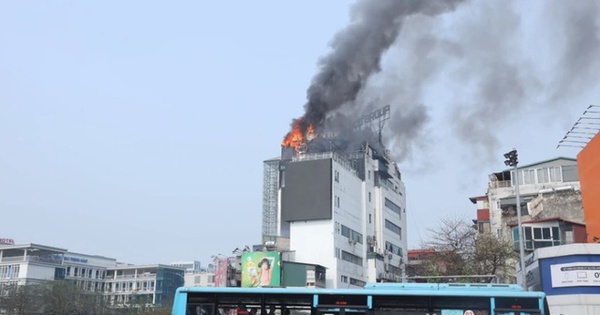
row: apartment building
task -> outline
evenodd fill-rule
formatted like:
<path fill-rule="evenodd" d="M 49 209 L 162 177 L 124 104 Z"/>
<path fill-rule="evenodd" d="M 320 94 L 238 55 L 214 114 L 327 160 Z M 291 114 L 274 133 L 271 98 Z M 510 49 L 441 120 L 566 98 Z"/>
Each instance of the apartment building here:
<path fill-rule="evenodd" d="M 517 171 L 509 169 L 491 174 L 489 184 L 486 195 L 487 205 L 484 197 L 474 197 L 478 202 L 478 215 L 477 224 L 484 226 L 489 216 L 489 231 L 499 237 L 515 241 L 517 219 L 516 184 L 518 179 L 520 204 L 526 245 L 526 250 L 533 250 L 540 246 L 548 246 L 571 243 L 578 239 L 574 233 L 579 231 L 569 224 L 559 224 L 559 222 L 573 222 L 579 224 L 585 224 L 584 220 L 579 179 L 576 159 L 560 157 L 518 167 Z"/>

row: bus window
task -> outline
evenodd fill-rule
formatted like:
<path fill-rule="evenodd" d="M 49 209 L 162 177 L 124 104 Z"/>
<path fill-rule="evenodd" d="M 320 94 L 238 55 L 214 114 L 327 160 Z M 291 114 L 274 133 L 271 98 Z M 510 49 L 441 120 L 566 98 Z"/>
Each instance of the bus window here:
<path fill-rule="evenodd" d="M 214 315 L 213 306 L 212 304 L 190 304 L 192 305 L 188 305 L 187 315 Z"/>

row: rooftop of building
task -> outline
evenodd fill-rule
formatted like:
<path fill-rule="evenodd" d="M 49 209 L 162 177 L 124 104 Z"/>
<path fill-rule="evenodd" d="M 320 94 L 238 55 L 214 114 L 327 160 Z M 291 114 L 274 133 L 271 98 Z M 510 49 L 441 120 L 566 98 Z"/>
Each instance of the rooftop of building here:
<path fill-rule="evenodd" d="M 575 158 L 563 157 L 556 157 L 549 159 L 540 161 L 528 164 L 519 166 L 517 166 L 517 169 L 523 169 L 532 168 L 539 165 L 560 160 L 571 161 L 577 163 L 577 161 Z M 509 172 L 513 170 L 514 169 L 510 168 L 502 171 L 499 173 L 505 172 Z"/>
<path fill-rule="evenodd" d="M 559 221 L 573 224 L 583 226 L 585 226 L 585 223 L 573 221 L 571 220 L 565 219 L 561 217 L 550 217 L 548 218 L 538 219 L 523 221 L 522 224 L 542 223 L 546 222 Z M 513 227 L 518 225 L 518 223 L 516 222 L 512 222 L 508 224 L 508 226 Z"/>

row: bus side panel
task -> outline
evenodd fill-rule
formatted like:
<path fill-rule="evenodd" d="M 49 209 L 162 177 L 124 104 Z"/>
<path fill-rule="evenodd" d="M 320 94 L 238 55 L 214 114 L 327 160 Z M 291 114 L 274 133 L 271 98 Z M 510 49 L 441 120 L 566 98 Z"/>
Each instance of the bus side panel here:
<path fill-rule="evenodd" d="M 181 289 L 178 289 L 175 294 L 172 311 L 171 315 L 185 315 L 186 313 L 187 301 L 188 293 L 184 291 L 181 291 Z"/>

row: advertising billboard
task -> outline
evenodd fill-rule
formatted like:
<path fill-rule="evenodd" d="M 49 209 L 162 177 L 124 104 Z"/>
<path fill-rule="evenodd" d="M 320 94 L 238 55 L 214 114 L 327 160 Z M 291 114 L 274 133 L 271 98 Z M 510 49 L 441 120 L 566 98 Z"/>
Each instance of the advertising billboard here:
<path fill-rule="evenodd" d="M 228 274 L 228 258 L 224 257 L 224 258 L 217 257 L 214 261 L 216 265 L 215 272 L 215 282 L 214 286 L 217 287 L 225 287 L 227 286 Z"/>
<path fill-rule="evenodd" d="M 281 285 L 280 281 L 281 279 L 281 265 L 280 252 L 244 252 L 242 255 L 242 276 L 241 287 L 276 287 Z"/>

